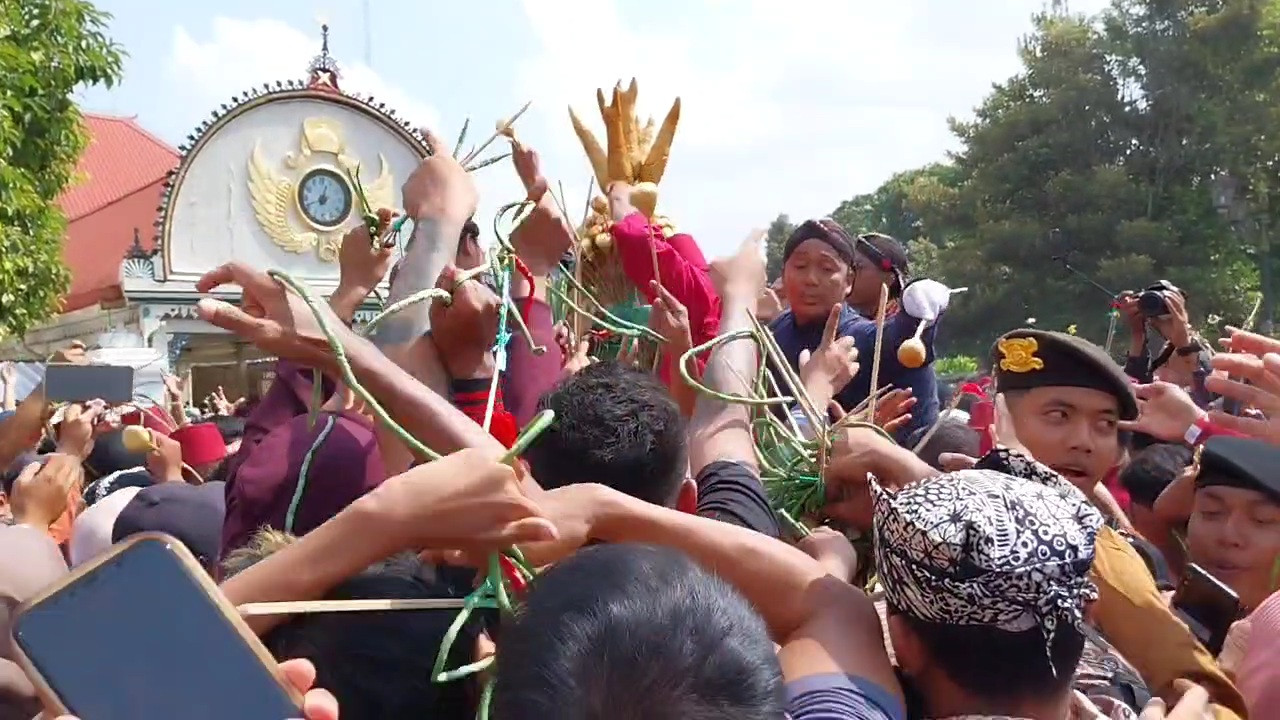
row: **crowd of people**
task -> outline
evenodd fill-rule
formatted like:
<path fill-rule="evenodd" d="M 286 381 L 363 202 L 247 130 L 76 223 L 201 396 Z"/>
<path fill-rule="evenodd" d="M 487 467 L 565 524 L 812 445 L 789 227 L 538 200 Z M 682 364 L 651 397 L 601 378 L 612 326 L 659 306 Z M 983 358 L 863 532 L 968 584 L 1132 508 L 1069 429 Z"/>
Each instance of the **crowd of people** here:
<path fill-rule="evenodd" d="M 230 604 L 337 599 L 459 599 L 472 592 L 492 553 L 516 546 L 539 571 L 517 594 L 515 612 L 478 612 L 452 630 L 456 610 L 319 613 L 246 618 L 289 681 L 306 692 L 307 718 L 464 718 L 527 719 L 874 720 L 993 718 L 1052 720 L 1267 717 L 1280 701 L 1280 363 L 1280 340 L 1231 328 L 1219 353 L 1189 325 L 1184 294 L 1168 285 L 1158 315 L 1131 293 L 1116 299 L 1132 338 L 1124 364 L 1082 337 L 1033 329 L 994 328 L 985 374 L 950 398 L 933 371 L 933 335 L 949 291 L 912 274 L 904 246 L 885 234 L 853 235 L 827 218 L 800 223 L 785 245 L 781 281 L 768 288 L 757 232 L 732 255 L 709 263 L 692 236 L 656 234 L 621 182 L 606 188 L 617 262 L 651 307 L 650 326 L 664 340 L 658 364 L 641 369 L 629 357 L 596 361 L 594 340 L 553 316 L 546 284 L 576 240 L 549 193 L 535 151 L 512 139 L 514 165 L 533 207 L 511 238 L 525 272 L 511 274 L 510 305 L 473 269 L 484 263 L 472 179 L 432 135 L 433 154 L 405 182 L 401 203 L 415 230 L 399 255 L 358 225 L 341 244 L 339 287 L 317 312 L 265 271 L 234 262 L 208 272 L 197 289 L 239 286 L 240 304 L 201 299 L 199 315 L 278 358 L 273 383 L 261 398 L 192 418 L 175 380 L 171 408 L 139 408 L 122 422 L 145 425 L 156 443 L 142 454 L 126 448 L 116 410 L 95 402 L 53 408 L 39 387 L 0 419 L 6 526 L 0 528 L 0 589 L 8 610 L 139 531 L 172 534 L 202 563 Z M 827 435 L 820 467 L 825 503 L 797 530 L 780 516 L 761 478 L 752 406 L 742 403 L 767 360 L 746 335 L 762 321 L 820 417 L 783 410 L 809 438 Z M 392 303 L 437 286 L 451 292 L 451 301 L 410 304 L 366 336 L 350 327 L 356 310 L 389 274 Z M 1196 573 L 1216 577 L 1239 603 L 1229 627 L 1215 628 L 1179 598 Z M 0 661 L 0 715 L 26 720 L 42 712 L 38 693 L 7 647 Z M 532 338 L 494 347 L 502 312 L 520 312 Z M 448 634 L 449 668 L 493 658 L 482 674 L 441 678 L 432 669 Z M 728 332 L 742 334 L 690 362 L 698 389 L 675 366 L 688 351 Z M 509 464 L 501 461 L 520 433 L 549 409 L 555 417 Z M 904 362 L 896 350 L 914 336 L 925 343 L 924 362 Z M 875 410 L 859 422 L 837 422 L 876 395 Z M 59 362 L 86 362 L 84 347 L 63 350 Z"/>

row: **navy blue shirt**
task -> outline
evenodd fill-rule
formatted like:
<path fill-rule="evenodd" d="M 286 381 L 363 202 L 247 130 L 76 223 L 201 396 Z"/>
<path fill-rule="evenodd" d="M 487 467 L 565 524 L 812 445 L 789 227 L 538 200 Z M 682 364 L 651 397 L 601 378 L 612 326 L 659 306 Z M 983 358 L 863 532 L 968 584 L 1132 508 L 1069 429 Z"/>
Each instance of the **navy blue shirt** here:
<path fill-rule="evenodd" d="M 887 690 L 864 678 L 837 674 L 810 675 L 786 684 L 787 705 L 787 719 L 792 720 L 905 720 L 907 716 L 903 704 Z"/>
<path fill-rule="evenodd" d="M 922 335 L 927 351 L 926 363 L 919 368 L 907 368 L 898 361 L 897 352 L 899 346 L 915 334 L 918 321 L 901 311 L 886 320 L 883 342 L 879 386 L 891 385 L 900 389 L 911 388 L 917 404 L 911 409 L 912 419 L 897 433 L 900 442 L 916 429 L 933 425 L 940 411 L 936 378 L 932 364 L 934 357 L 933 345 L 936 323 L 932 324 Z M 853 336 L 858 353 L 859 372 L 834 399 L 846 410 L 852 409 L 868 397 L 870 390 L 876 331 L 876 323 L 860 314 L 850 306 L 844 305 L 836 337 Z M 814 351 L 821 342 L 826 318 L 807 324 L 798 324 L 793 313 L 789 308 L 770 323 L 770 329 L 791 366 L 798 369 L 799 354 L 804 350 Z M 779 386 L 785 393 L 786 385 L 780 382 Z"/>

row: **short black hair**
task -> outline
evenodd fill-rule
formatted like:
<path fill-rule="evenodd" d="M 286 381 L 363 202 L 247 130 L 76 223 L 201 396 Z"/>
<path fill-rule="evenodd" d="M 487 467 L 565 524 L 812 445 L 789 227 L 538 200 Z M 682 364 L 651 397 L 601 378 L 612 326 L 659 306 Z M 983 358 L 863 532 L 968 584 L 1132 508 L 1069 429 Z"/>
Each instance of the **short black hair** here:
<path fill-rule="evenodd" d="M 977 458 L 980 454 L 981 437 L 978 431 L 968 426 L 965 422 L 953 417 L 940 417 L 937 422 L 937 429 L 925 444 L 916 451 L 916 455 L 932 467 L 940 469 L 939 458 L 942 453 L 957 453 Z M 915 430 L 908 439 L 906 444 L 907 448 L 914 448 L 929 430 L 929 425 Z"/>
<path fill-rule="evenodd" d="M 539 575 L 531 584 L 524 603 L 504 627 L 497 655 L 492 717 L 513 720 L 776 720 L 782 716 L 784 700 L 781 672 L 772 641 L 762 619 L 736 590 L 673 549 L 624 543 L 589 546 Z"/>
<path fill-rule="evenodd" d="M 686 421 L 664 385 L 653 375 L 609 361 L 594 363 L 560 382 L 539 400 L 539 408 L 555 411 L 554 423 L 531 444 L 524 456 L 541 487 L 551 489 L 579 483 L 601 483 L 627 495 L 666 507 L 675 501 L 686 470 Z"/>
<path fill-rule="evenodd" d="M 224 444 L 229 444 L 235 441 L 243 438 L 246 422 L 244 418 L 232 415 L 228 416 L 219 415 L 214 417 L 211 421 L 217 428 L 223 440 Z"/>
<path fill-rule="evenodd" d="M 299 615 L 268 633 L 262 640 L 277 660 L 304 658 L 311 660 L 317 669 L 317 685 L 334 693 L 342 709 L 342 718 L 349 720 L 474 720 L 478 693 L 469 679 L 442 684 L 435 683 L 431 675 L 437 651 L 458 610 L 417 610 L 407 611 L 322 613 Z M 326 596 L 326 600 L 403 598 L 412 599 L 463 597 L 467 591 L 445 581 L 412 555 L 402 553 L 343 582 Z M 475 641 L 481 629 L 481 615 L 473 614 L 454 641 L 445 667 L 453 669 L 474 661 Z"/>
<path fill-rule="evenodd" d="M 1049 642 L 1039 625 L 1017 633 L 986 625 L 958 625 L 927 622 L 890 608 L 891 612 L 904 619 L 915 633 L 931 658 L 952 682 L 968 693 L 988 700 L 1011 701 L 1057 695 L 1070 686 L 1084 649 L 1084 634 L 1068 623 L 1058 623 Z"/>
<path fill-rule="evenodd" d="M 468 219 L 464 224 L 461 231 L 460 240 L 472 239 L 478 241 L 480 236 L 480 229 L 477 223 L 472 219 Z"/>
<path fill-rule="evenodd" d="M 1184 446 L 1164 443 L 1159 443 L 1147 447 L 1134 455 L 1126 467 L 1119 473 L 1118 480 L 1129 494 L 1133 502 L 1148 508 L 1152 508 L 1160 494 L 1192 463 L 1192 452 Z"/>
<path fill-rule="evenodd" d="M 6 495 L 12 495 L 12 490 L 16 480 L 23 470 L 32 463 L 39 462 L 41 457 L 33 452 L 28 451 L 20 454 L 6 467 L 0 471 L 0 490 Z"/>

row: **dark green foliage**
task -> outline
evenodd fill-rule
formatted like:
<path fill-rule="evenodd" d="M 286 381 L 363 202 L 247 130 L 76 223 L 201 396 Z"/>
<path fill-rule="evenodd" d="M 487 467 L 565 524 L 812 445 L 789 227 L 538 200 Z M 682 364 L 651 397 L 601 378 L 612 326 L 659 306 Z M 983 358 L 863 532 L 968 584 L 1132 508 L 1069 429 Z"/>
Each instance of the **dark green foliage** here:
<path fill-rule="evenodd" d="M 108 16 L 83 0 L 0 0 L 0 335 L 20 335 L 55 312 L 57 299 L 66 289 L 69 278 L 60 253 L 67 223 L 55 200 L 73 179 L 74 169 L 86 142 L 79 113 L 72 96 L 74 91 L 87 85 L 111 85 L 121 77 L 121 51 L 104 33 Z"/>
<path fill-rule="evenodd" d="M 1164 277 L 1189 291 L 1192 322 L 1204 329 L 1207 320 L 1243 321 L 1257 298 L 1260 231 L 1243 240 L 1214 209 L 1209 180 L 1226 169 L 1245 183 L 1254 221 L 1270 232 L 1280 208 L 1277 176 L 1280 138 L 1280 0 L 1117 0 L 1099 16 L 1088 18 L 1055 6 L 1035 17 L 1034 32 L 1021 43 L 1022 72 L 996 86 L 968 121 L 951 121 L 962 148 L 947 162 L 897 174 L 873 193 L 843 202 L 833 215 L 851 231 L 880 230 L 909 243 L 915 272 L 971 289 L 954 304 L 944 328 L 944 351 L 984 355 L 995 335 L 1035 317 L 1040 328 L 1060 330 L 1076 324 L 1080 334 L 1101 343 L 1108 327 L 1108 297 L 1069 274 L 1055 258 L 1068 251 L 1071 264 L 1112 290 L 1139 288 Z"/>

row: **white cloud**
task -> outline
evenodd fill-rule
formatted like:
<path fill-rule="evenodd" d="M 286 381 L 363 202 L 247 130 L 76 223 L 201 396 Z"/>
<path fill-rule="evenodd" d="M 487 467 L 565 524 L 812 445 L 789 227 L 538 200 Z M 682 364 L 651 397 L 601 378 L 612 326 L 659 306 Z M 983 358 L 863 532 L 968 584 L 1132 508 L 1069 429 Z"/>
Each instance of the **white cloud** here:
<path fill-rule="evenodd" d="M 594 91 L 637 76 L 642 113 L 663 117 L 675 97 L 682 97 L 682 117 L 661 200 L 663 209 L 697 237 L 710 256 L 727 251 L 752 227 L 764 226 L 780 211 L 798 218 L 826 213 L 856 193 L 870 191 L 892 173 L 943 158 L 956 144 L 945 126 L 948 115 L 967 116 L 995 83 L 1019 69 L 1016 46 L 1043 0 L 992 0 L 983 3 L 919 0 L 879 3 L 838 0 L 688 0 L 680 13 L 656 18 L 645 0 L 521 0 L 525 13 L 516 26 L 523 39 L 494 38 L 485 62 L 507 67 L 512 86 L 484 89 L 503 103 L 533 99 L 534 107 L 517 128 L 542 153 L 548 176 L 564 183 L 567 205 L 577 217 L 589 189 L 590 170 L 564 109 L 572 104 L 592 129 L 602 133 Z M 189 113 L 193 122 L 232 95 L 269 80 L 299 78 L 317 48 L 318 29 L 303 30 L 277 20 L 218 19 L 198 29 L 175 29 L 170 66 L 173 111 Z M 343 55 L 343 89 L 376 96 L 413 121 L 436 128 L 451 141 L 466 107 L 450 107 L 448 115 Z M 482 228 L 493 210 L 520 193 L 512 172 L 503 165 L 479 173 Z M 475 116 L 472 141 L 487 135 L 490 119 Z M 1075 0 L 1073 9 L 1092 13 L 1107 0 Z M 518 58 L 504 49 L 532 43 L 531 55 Z"/>
<path fill-rule="evenodd" d="M 841 0 L 687 0 L 685 12 L 665 18 L 647 17 L 647 3 L 612 0 L 521 0 L 537 52 L 518 63 L 521 90 L 537 100 L 537 137 L 554 169 L 586 174 L 586 162 L 563 109 L 571 104 L 595 130 L 601 129 L 593 91 L 633 76 L 639 78 L 641 110 L 662 116 L 673 96 L 683 97 L 682 117 L 661 202 L 680 226 L 691 230 L 711 255 L 729 250 L 750 226 L 763 226 L 779 211 L 802 217 L 830 212 L 840 201 L 873 188 L 893 173 L 941 158 L 956 145 L 945 126 L 948 115 L 967 115 L 991 87 L 1017 70 L 1016 41 L 1030 29 L 1029 17 L 1043 6 L 1040 0 L 958 3 L 947 0 L 901 0 L 892 4 Z M 1095 12 L 1106 0 L 1077 0 L 1074 10 Z M 585 183 L 572 185 L 581 194 Z"/>
<path fill-rule="evenodd" d="M 319 49 L 319 29 L 308 33 L 283 22 L 269 19 L 247 20 L 215 17 L 204 40 L 198 39 L 185 27 L 175 27 L 169 72 L 176 90 L 199 116 L 235 95 L 269 81 L 305 78 L 306 68 Z M 398 114 L 419 125 L 436 126 L 440 116 L 435 108 L 418 100 L 400 88 L 387 82 L 367 65 L 343 61 L 341 65 L 341 86 L 345 92 L 374 96 L 396 110 Z"/>

